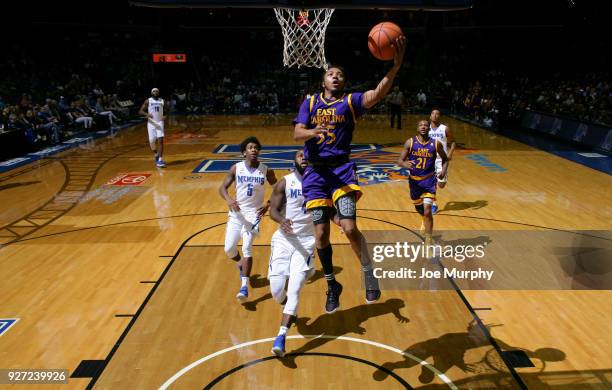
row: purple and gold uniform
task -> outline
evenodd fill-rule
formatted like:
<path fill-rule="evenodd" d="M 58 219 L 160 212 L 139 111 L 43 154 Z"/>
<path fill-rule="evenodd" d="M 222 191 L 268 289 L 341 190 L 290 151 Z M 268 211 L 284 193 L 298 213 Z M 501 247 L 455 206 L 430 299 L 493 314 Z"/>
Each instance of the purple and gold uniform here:
<path fill-rule="evenodd" d="M 409 141 L 409 151 L 407 160 L 415 163 L 410 170 L 409 182 L 410 194 L 412 200 L 415 205 L 419 205 L 423 204 L 423 198 L 430 198 L 435 200 L 437 181 L 435 166 L 435 162 L 437 155 L 437 141 L 431 138 L 425 143 L 419 141 L 418 137 L 414 136 Z"/>
<path fill-rule="evenodd" d="M 356 119 L 362 115 L 365 110 L 362 105 L 363 93 L 351 93 L 334 100 L 328 100 L 321 94 L 315 94 L 303 102 L 297 115 L 293 122 L 303 124 L 310 130 L 321 124 L 327 128 L 324 134 L 305 142 L 304 151 L 305 158 L 309 161 L 309 165 L 304 172 L 302 186 L 307 209 L 318 207 L 332 207 L 336 200 L 342 196 L 352 192 L 356 194 L 358 200 L 362 193 L 358 184 L 355 164 L 349 160 L 352 138 L 355 127 Z"/>

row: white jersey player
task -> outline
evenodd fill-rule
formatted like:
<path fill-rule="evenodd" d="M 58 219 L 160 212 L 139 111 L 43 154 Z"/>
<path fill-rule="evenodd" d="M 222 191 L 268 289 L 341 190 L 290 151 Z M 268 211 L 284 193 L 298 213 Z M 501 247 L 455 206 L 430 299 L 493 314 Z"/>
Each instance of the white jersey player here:
<path fill-rule="evenodd" d="M 307 212 L 304 206 L 304 197 L 302 193 L 302 176 L 307 166 L 303 151 L 297 151 L 295 159 L 295 171 L 284 177 L 275 185 L 270 201 L 270 217 L 281 225 L 271 239 L 271 253 L 268 277 L 270 281 L 270 287 L 273 298 L 280 304 L 284 306 L 280 329 L 277 337 L 274 342 L 272 352 L 279 357 L 285 356 L 285 340 L 287 331 L 296 318 L 299 294 L 306 281 L 314 274 L 314 251 L 315 245 L 314 226 L 311 213 Z"/>
<path fill-rule="evenodd" d="M 237 262 L 241 280 L 241 288 L 236 296 L 240 302 L 248 299 L 248 283 L 252 266 L 252 245 L 254 237 L 259 232 L 259 221 L 268 209 L 268 205 L 264 203 L 265 182 L 272 184 L 276 183 L 275 173 L 257 159 L 262 146 L 255 137 L 248 137 L 240 145 L 245 160 L 232 166 L 219 189 L 219 193 L 227 203 L 230 210 L 227 224 L 224 250 L 228 257 Z M 235 200 L 229 195 L 228 190 L 234 181 L 236 188 Z M 242 237 L 243 257 L 241 257 L 236 246 Z"/>
<path fill-rule="evenodd" d="M 159 97 L 159 89 L 153 88 L 151 91 L 151 97 L 146 100 L 141 107 L 139 114 L 143 115 L 147 117 L 147 126 L 149 143 L 152 151 L 155 155 L 155 162 L 157 167 L 165 167 L 165 163 L 163 159 L 164 124 L 165 119 L 164 112 L 164 100 Z"/>
<path fill-rule="evenodd" d="M 438 141 L 441 143 L 449 161 L 449 165 L 456 146 L 455 140 L 453 135 L 448 127 L 440 122 L 441 112 L 437 108 L 431 111 L 430 120 L 430 129 L 429 134 L 430 138 Z M 440 188 L 444 188 L 448 180 L 448 169 L 446 174 L 441 180 L 439 177 L 437 187 Z M 438 155 L 435 162 L 436 172 L 438 175 L 442 170 L 442 161 Z M 437 204 L 433 203 L 432 208 L 433 213 L 435 214 L 437 210 Z"/>

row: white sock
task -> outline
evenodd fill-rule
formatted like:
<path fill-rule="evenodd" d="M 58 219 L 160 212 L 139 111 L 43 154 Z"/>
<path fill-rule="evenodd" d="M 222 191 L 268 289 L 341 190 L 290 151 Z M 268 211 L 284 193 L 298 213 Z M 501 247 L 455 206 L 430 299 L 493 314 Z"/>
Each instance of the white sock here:
<path fill-rule="evenodd" d="M 241 277 L 241 283 L 242 281 L 241 287 L 243 287 L 247 286 L 247 285 L 249 278 L 247 277 Z"/>
<path fill-rule="evenodd" d="M 279 337 L 281 335 L 285 335 L 287 333 L 288 329 L 288 327 L 284 326 L 280 326 L 279 333 L 278 332 Z"/>

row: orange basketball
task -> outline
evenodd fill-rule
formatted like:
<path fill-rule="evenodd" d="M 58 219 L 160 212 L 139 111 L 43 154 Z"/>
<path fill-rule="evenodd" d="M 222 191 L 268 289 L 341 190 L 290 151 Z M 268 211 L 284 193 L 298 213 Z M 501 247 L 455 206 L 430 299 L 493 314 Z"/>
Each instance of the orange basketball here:
<path fill-rule="evenodd" d="M 382 22 L 373 27 L 370 32 L 368 38 L 368 47 L 373 56 L 380 60 L 388 61 L 394 58 L 395 49 L 392 45 L 399 36 L 403 35 L 401 28 L 397 25 L 391 22 Z"/>

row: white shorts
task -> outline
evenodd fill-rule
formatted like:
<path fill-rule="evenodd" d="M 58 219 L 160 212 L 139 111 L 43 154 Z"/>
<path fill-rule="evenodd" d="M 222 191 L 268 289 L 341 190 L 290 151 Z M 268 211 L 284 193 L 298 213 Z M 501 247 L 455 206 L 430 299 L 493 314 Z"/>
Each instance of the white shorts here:
<path fill-rule="evenodd" d="M 268 278 L 272 276 L 288 276 L 296 273 L 309 271 L 314 268 L 314 259 L 315 237 L 311 236 L 286 235 L 281 231 L 277 230 L 273 235 L 271 242 L 271 251 L 270 262 L 268 272 Z"/>
<path fill-rule="evenodd" d="M 164 122 L 162 121 L 159 122 L 153 121 L 149 119 L 147 123 L 148 134 L 150 143 L 154 143 L 155 142 L 157 138 L 161 138 L 164 137 Z"/>
<path fill-rule="evenodd" d="M 243 210 L 240 212 L 229 211 L 225 240 L 225 251 L 228 257 L 232 258 L 238 255 L 237 245 L 242 237 L 242 241 L 243 257 L 252 257 L 252 245 L 254 237 L 259 233 L 258 225 L 254 228 L 254 225 L 257 221 L 257 216 L 256 211 L 249 211 Z"/>
<path fill-rule="evenodd" d="M 442 168 L 442 160 L 440 159 L 436 159 L 435 163 L 436 175 L 437 175 L 441 172 Z M 448 179 L 448 170 L 447 168 L 447 172 L 443 179 L 438 178 L 437 181 L 446 183 Z"/>

